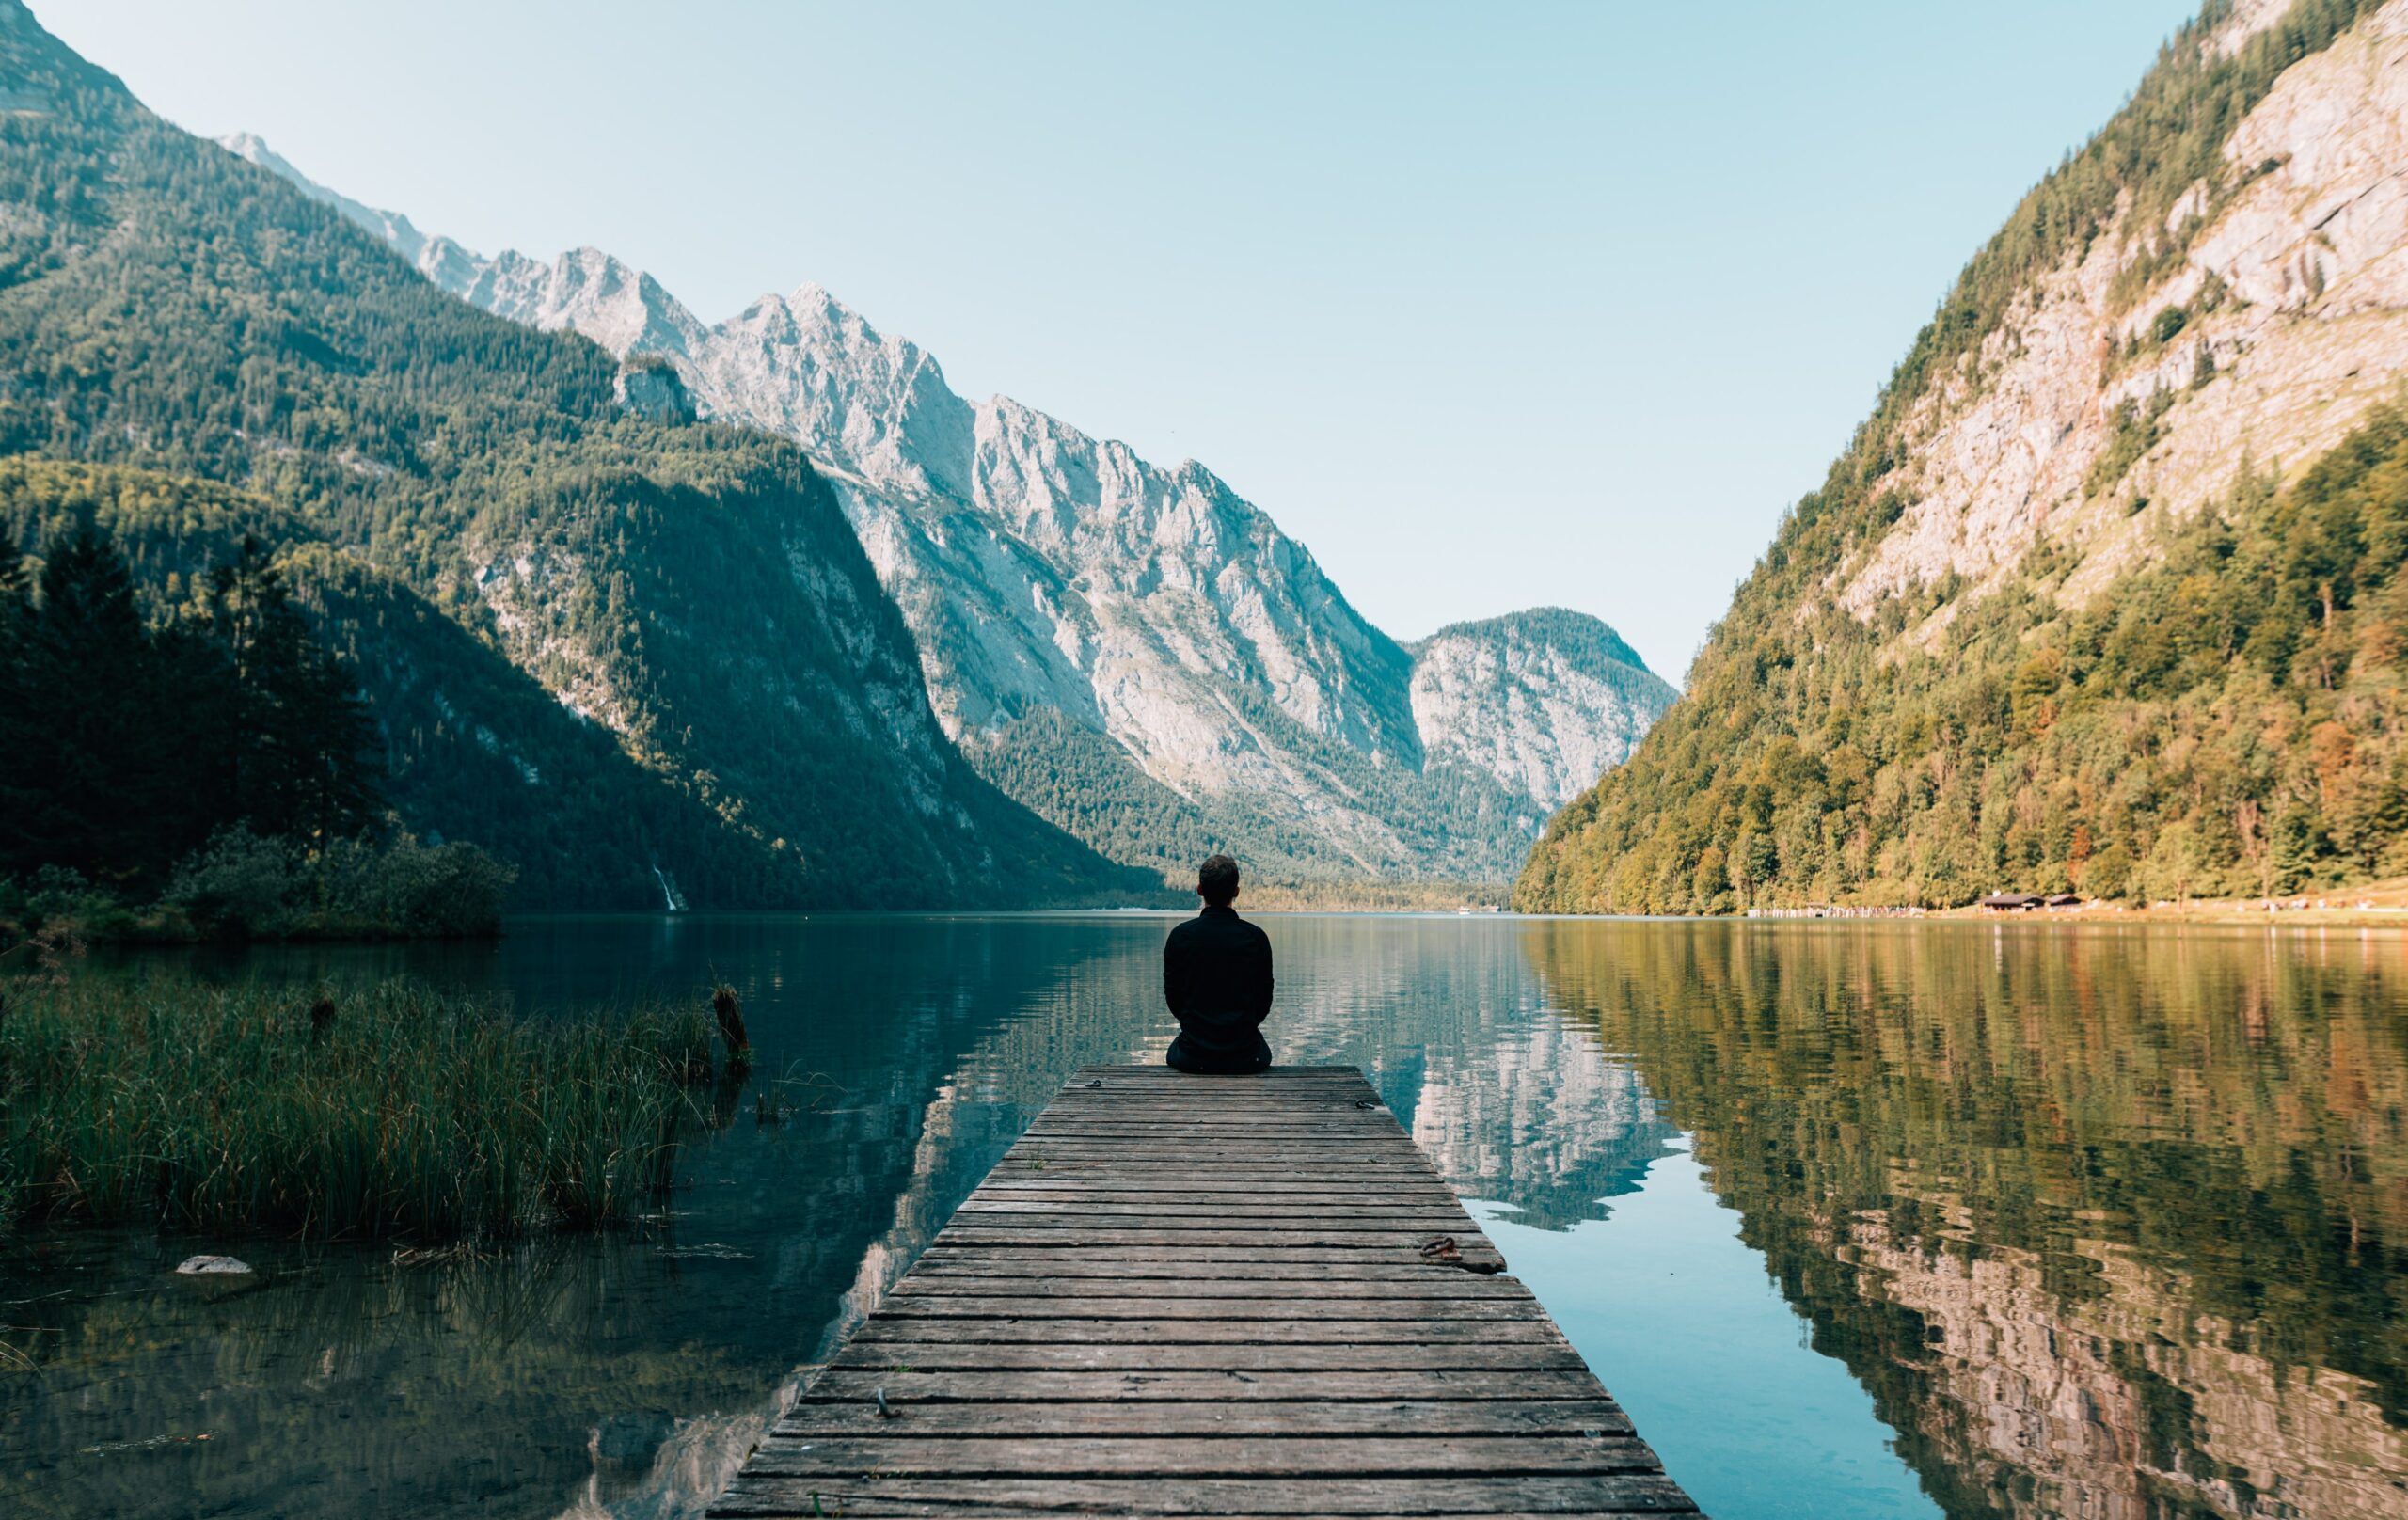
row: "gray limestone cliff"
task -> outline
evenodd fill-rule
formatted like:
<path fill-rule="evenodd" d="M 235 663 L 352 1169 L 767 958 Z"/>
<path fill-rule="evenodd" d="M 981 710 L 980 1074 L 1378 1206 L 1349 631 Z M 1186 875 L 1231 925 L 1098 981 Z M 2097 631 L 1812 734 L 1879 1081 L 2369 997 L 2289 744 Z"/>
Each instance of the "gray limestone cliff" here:
<path fill-rule="evenodd" d="M 971 403 L 953 392 L 934 358 L 810 286 L 760 299 L 725 323 L 705 325 L 648 276 L 590 247 L 545 263 L 510 251 L 488 259 L 315 184 L 247 134 L 223 145 L 351 216 L 445 290 L 494 313 L 547 330 L 571 329 L 651 370 L 622 374 L 623 403 L 644 411 L 677 404 L 664 369 L 702 417 L 755 425 L 800 441 L 832 483 L 860 542 L 915 639 L 928 702 L 947 733 L 1004 791 L 1112 857 L 1173 872 L 1196 847 L 1237 847 L 1271 878 L 1295 880 L 1510 877 L 1547 814 L 1624 755 L 1675 694 L 1600 622 L 1550 610 L 1450 628 L 1409 650 L 1363 619 L 1304 546 L 1198 463 L 1165 468 L 1003 396 Z"/>

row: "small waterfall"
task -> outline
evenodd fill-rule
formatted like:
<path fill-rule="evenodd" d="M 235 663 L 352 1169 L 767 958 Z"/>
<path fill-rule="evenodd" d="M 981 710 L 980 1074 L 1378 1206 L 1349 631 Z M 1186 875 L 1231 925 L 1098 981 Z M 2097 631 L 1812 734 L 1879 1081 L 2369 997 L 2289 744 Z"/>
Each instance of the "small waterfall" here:
<path fill-rule="evenodd" d="M 687 911 L 689 906 L 671 878 L 657 864 L 652 868 L 663 895 L 665 910 L 673 913 Z"/>

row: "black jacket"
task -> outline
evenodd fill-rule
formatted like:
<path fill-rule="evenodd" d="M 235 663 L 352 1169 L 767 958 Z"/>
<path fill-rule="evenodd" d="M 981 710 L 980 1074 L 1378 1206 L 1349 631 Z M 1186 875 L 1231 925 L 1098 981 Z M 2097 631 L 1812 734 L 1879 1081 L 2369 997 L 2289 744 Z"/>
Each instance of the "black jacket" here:
<path fill-rule="evenodd" d="M 1264 930 L 1240 917 L 1232 907 L 1207 907 L 1195 918 L 1175 926 L 1164 947 L 1164 997 L 1188 1043 L 1208 1052 L 1229 1053 L 1251 1049 L 1274 1001 L 1272 949 Z"/>

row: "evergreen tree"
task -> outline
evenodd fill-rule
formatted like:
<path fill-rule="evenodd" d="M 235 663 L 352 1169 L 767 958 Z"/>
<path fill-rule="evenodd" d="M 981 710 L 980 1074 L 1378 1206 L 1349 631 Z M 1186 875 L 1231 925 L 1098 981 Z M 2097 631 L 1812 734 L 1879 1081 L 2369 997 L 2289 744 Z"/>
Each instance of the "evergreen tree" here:
<path fill-rule="evenodd" d="M 235 558 L 211 572 L 203 625 L 229 665 L 234 688 L 234 731 L 225 752 L 232 814 L 257 832 L 321 843 L 355 834 L 372 821 L 381 806 L 372 760 L 374 727 L 364 698 L 350 673 L 321 645 L 290 597 L 281 574 L 258 538 L 246 533 Z"/>
<path fill-rule="evenodd" d="M 167 864 L 184 831 L 174 829 L 161 808 L 171 791 L 162 771 L 168 746 L 162 739 L 154 654 L 125 561 L 106 538 L 87 523 L 49 555 L 24 642 L 24 754 L 18 764 L 25 805 L 13 810 L 5 845 L 11 866 L 62 865 L 98 881 L 154 875 Z"/>
<path fill-rule="evenodd" d="M 314 848 L 362 833 L 382 809 L 371 751 L 374 725 L 351 673 L 318 643 L 261 544 L 247 537 L 233 561 L 214 570 L 199 617 L 147 627 L 126 560 L 110 538 L 87 522 L 53 543 L 37 598 L 28 598 L 14 546 L 0 562 L 0 874 L 59 865 L 106 886 L 148 891 L 220 831 L 239 821 L 260 835 L 297 840 Z"/>
<path fill-rule="evenodd" d="M 30 617 L 27 579 L 22 553 L 14 540 L 0 531 L 0 874 L 7 871 L 20 822 L 31 795 L 29 785 L 31 701 L 27 688 L 26 646 Z"/>

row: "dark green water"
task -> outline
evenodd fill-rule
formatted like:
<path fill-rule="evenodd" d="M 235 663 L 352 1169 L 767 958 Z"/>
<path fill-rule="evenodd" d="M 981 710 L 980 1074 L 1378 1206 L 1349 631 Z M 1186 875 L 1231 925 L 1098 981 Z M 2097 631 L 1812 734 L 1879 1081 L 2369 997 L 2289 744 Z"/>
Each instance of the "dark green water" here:
<path fill-rule="evenodd" d="M 1281 977 L 1274 1042 L 1283 1061 L 1359 1063 L 1696 1497 L 1718 1516 L 2405 1516 L 2408 1494 L 2408 938 L 2387 932 L 1270 916 Z M 696 1515 L 795 1380 L 892 1282 L 1075 1064 L 1159 1056 L 1158 917 L 587 919 L 521 924 L 499 947 L 261 954 L 214 973 L 345 977 L 396 969 L 509 993 L 530 1010 L 733 981 L 790 1117 L 759 1126 L 749 1092 L 694 1151 L 670 1214 L 642 1232 L 428 1265 L 375 1250 L 90 1233 L 35 1234 L 0 1246 L 0 1515 Z M 225 1248 L 267 1270 L 233 1289 L 172 1276 L 177 1260 Z"/>

